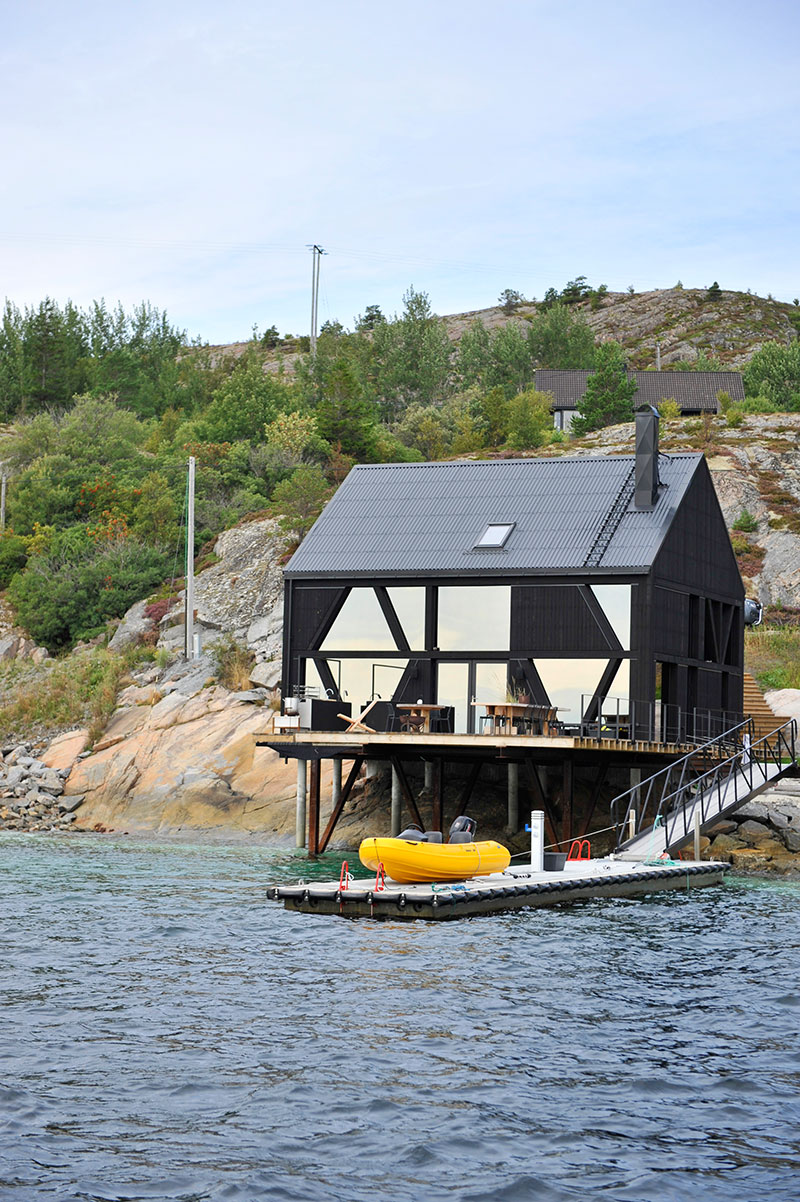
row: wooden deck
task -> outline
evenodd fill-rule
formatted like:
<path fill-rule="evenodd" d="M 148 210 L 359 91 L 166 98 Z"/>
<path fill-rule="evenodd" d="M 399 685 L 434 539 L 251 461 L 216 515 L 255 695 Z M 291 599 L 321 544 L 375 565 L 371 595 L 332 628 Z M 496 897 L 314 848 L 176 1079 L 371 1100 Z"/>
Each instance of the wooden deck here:
<path fill-rule="evenodd" d="M 355 755 L 373 759 L 385 759 L 400 755 L 409 757 L 480 758 L 505 759 L 530 756 L 559 759 L 576 752 L 664 757 L 684 756 L 692 748 L 682 744 L 621 740 L 610 738 L 585 738 L 569 736 L 467 734 L 463 733 L 352 732 L 304 731 L 264 734 L 256 740 L 258 746 L 267 745 L 288 758 L 350 758 Z"/>

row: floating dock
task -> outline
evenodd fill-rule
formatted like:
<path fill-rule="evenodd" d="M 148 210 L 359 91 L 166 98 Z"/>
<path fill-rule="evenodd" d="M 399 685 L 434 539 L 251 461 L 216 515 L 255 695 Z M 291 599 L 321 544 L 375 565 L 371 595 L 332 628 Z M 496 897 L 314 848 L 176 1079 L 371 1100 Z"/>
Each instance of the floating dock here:
<path fill-rule="evenodd" d="M 671 890 L 685 890 L 719 884 L 730 867 L 729 863 L 691 861 L 660 863 L 633 862 L 617 857 L 568 861 L 560 871 L 534 871 L 529 864 L 457 883 L 401 884 L 391 881 L 359 880 L 304 883 L 268 887 L 267 898 L 284 903 L 285 909 L 304 913 L 384 920 L 452 920 L 468 916 L 558 905 L 584 899 L 630 897 Z"/>

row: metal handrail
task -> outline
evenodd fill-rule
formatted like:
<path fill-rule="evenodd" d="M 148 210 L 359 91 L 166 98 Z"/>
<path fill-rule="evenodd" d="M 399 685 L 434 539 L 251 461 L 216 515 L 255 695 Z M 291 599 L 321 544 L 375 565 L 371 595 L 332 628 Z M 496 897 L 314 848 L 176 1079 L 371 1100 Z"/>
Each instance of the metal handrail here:
<path fill-rule="evenodd" d="M 632 809 L 636 810 L 637 831 L 644 828 L 644 819 L 648 812 L 658 782 L 662 781 L 661 793 L 653 820 L 662 812 L 663 804 L 673 774 L 679 769 L 680 776 L 677 788 L 670 796 L 687 787 L 685 783 L 687 771 L 700 756 L 712 755 L 727 743 L 733 742 L 741 751 L 744 735 L 748 734 L 752 741 L 753 719 L 745 719 L 720 735 L 693 750 L 646 779 L 616 797 L 611 804 L 611 820 L 618 830 L 618 847 L 621 841 L 619 831 L 625 829 Z M 616 817 L 618 807 L 628 798 L 624 816 L 620 821 Z M 742 741 L 737 743 L 736 736 L 740 732 Z M 642 804 L 641 793 L 644 788 L 646 793 Z"/>
<path fill-rule="evenodd" d="M 581 694 L 580 737 L 595 739 L 598 743 L 610 737 L 622 741 L 683 745 L 702 745 L 734 728 L 746 719 L 746 715 L 735 711 L 709 709 L 696 707 L 687 711 L 672 703 L 653 702 L 607 696 L 601 700 L 594 694 Z"/>
<path fill-rule="evenodd" d="M 797 763 L 797 722 L 792 719 L 757 739 L 753 739 L 753 720 L 748 719 L 618 796 L 611 802 L 611 820 L 616 830 L 618 850 L 627 840 L 624 836 L 629 826 L 631 812 L 635 811 L 635 835 L 654 826 L 660 817 L 665 823 L 667 847 L 686 840 L 691 834 L 689 808 L 693 814 L 699 801 L 701 826 L 712 817 L 717 817 L 725 810 L 735 808 L 740 800 L 740 783 L 747 786 L 743 797 L 751 795 L 758 786 L 768 781 L 767 765 L 770 761 L 779 767 L 784 761 L 783 751 L 792 763 Z M 700 755 L 723 748 L 726 742 L 736 749 L 704 772 L 687 780 L 687 771 Z M 662 777 L 664 784 L 651 822 L 647 818 L 656 783 Z M 678 785 L 666 792 L 671 776 L 680 769 Z M 733 800 L 723 802 L 723 793 L 733 783 Z M 628 798 L 624 817 L 617 819 L 618 807 Z M 709 802 L 715 794 L 718 804 L 712 812 Z M 647 791 L 642 805 L 641 795 L 643 788 Z M 683 818 L 683 830 L 675 833 Z M 741 742 L 735 737 L 741 732 Z M 756 781 L 756 770 L 761 778 Z"/>

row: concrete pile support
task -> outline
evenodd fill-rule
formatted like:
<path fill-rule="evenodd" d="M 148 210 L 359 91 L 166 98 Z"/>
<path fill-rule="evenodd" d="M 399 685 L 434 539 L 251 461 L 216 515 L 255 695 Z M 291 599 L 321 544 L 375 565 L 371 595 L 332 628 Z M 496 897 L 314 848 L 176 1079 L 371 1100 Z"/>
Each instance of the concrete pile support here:
<path fill-rule="evenodd" d="M 306 827 L 307 761 L 298 758 L 297 763 L 296 819 L 296 847 L 303 849 L 306 845 Z"/>

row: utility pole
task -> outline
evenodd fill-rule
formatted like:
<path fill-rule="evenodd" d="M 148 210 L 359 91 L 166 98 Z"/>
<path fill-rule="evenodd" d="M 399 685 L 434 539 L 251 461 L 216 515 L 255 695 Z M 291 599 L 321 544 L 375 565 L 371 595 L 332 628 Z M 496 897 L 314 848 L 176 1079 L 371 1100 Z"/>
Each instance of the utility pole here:
<path fill-rule="evenodd" d="M 318 316 L 318 301 L 320 266 L 321 257 L 326 251 L 314 243 L 310 248 L 312 252 L 312 299 L 310 345 L 311 354 L 314 355 L 316 351 Z"/>
<path fill-rule="evenodd" d="M 185 607 L 185 658 L 191 661 L 194 657 L 194 553 L 195 521 L 195 457 L 190 457 L 188 464 L 187 509 L 186 544 Z"/>

